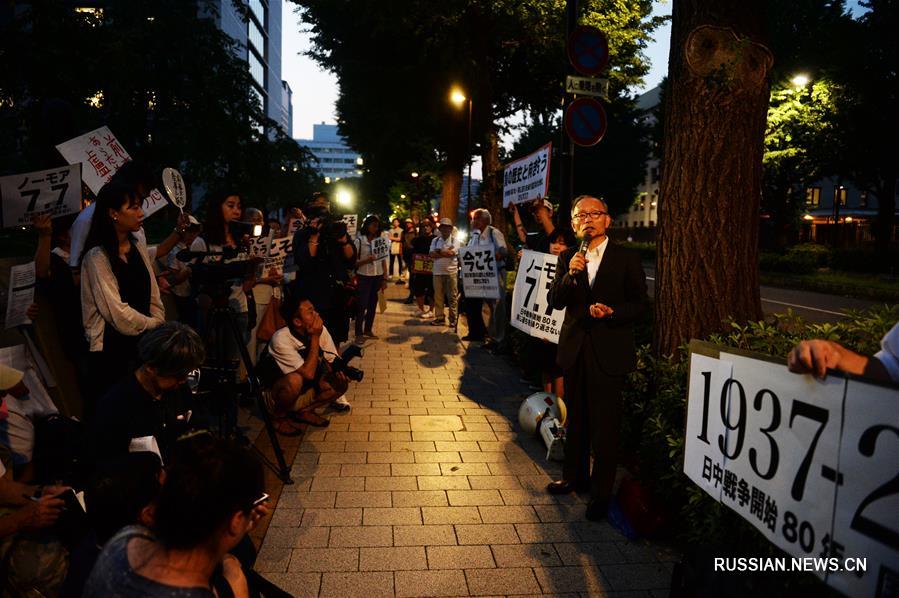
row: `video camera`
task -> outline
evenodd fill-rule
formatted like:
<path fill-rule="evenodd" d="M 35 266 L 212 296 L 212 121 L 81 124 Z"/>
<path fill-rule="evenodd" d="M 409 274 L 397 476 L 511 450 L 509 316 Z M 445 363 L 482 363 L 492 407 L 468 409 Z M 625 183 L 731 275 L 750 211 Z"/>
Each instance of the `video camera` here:
<path fill-rule="evenodd" d="M 318 222 L 317 229 L 324 237 L 336 240 L 347 234 L 347 225 L 343 220 L 337 219 L 333 216 L 328 208 L 324 206 L 314 206 L 307 209 L 306 215 L 307 217 L 307 226 L 311 226 L 311 222 L 317 219 Z"/>
<path fill-rule="evenodd" d="M 358 368 L 348 365 L 352 359 L 362 356 L 362 348 L 356 345 L 349 345 L 340 356 L 336 357 L 330 362 L 331 368 L 334 373 L 341 372 L 350 380 L 357 382 L 362 382 L 364 375 L 364 371 Z"/>

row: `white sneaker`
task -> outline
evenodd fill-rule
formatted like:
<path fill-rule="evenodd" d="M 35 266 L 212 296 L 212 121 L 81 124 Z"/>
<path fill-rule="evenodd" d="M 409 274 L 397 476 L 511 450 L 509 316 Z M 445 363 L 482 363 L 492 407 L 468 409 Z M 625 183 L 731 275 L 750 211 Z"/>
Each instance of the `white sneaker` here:
<path fill-rule="evenodd" d="M 432 310 L 429 309 L 427 310 L 419 313 L 419 317 L 423 319 L 428 319 L 434 316 Z"/>
<path fill-rule="evenodd" d="M 346 395 L 342 395 L 342 396 L 334 400 L 333 404 L 333 408 L 338 411 L 348 411 L 351 407 Z"/>

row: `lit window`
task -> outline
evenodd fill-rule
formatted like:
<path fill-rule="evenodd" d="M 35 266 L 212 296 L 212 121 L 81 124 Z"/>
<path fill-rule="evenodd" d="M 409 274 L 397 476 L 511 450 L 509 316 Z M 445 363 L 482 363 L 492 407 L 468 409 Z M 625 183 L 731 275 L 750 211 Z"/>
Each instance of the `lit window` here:
<path fill-rule="evenodd" d="M 859 208 L 868 208 L 868 191 L 861 191 L 859 195 Z"/>
<path fill-rule="evenodd" d="M 840 206 L 846 206 L 847 202 L 847 190 L 844 186 L 840 186 L 835 189 L 834 193 L 835 195 L 835 200 L 838 201 Z"/>
<path fill-rule="evenodd" d="M 820 204 L 821 188 L 819 187 L 810 187 L 806 189 L 806 205 L 813 208 L 817 208 Z"/>

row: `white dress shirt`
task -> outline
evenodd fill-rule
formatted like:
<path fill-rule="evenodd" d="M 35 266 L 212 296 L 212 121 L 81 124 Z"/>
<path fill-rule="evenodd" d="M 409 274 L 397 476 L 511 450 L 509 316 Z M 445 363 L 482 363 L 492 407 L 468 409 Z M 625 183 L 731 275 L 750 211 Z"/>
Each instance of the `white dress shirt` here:
<path fill-rule="evenodd" d="M 598 270 L 604 255 L 605 250 L 608 244 L 608 237 L 606 237 L 601 244 L 594 248 L 587 251 L 586 253 L 588 278 L 589 284 L 592 288 Z"/>

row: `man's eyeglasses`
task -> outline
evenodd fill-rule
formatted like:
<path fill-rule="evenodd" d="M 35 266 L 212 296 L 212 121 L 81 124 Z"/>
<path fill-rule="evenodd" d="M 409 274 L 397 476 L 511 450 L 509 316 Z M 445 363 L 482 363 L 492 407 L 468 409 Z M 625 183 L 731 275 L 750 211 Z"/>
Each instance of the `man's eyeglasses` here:
<path fill-rule="evenodd" d="M 602 211 L 591 211 L 587 212 L 581 212 L 573 216 L 573 220 L 576 220 L 580 222 L 584 222 L 589 219 L 594 220 L 601 218 L 603 216 L 608 215 L 608 212 Z"/>

